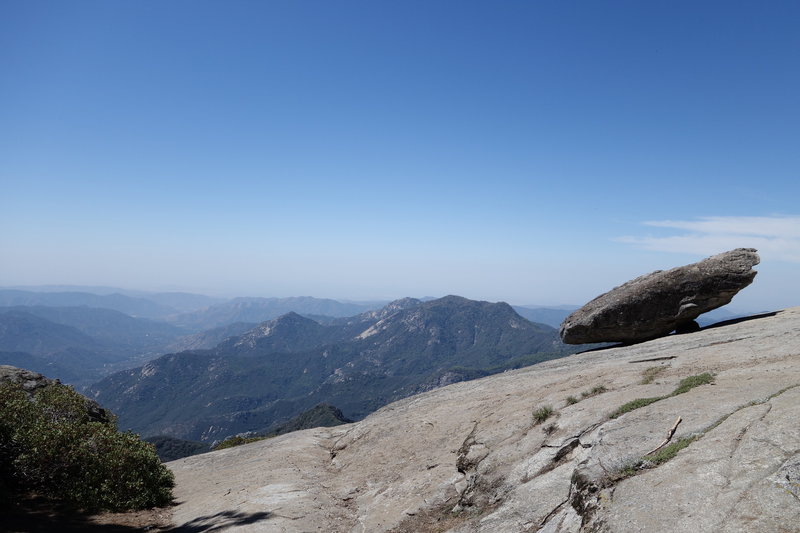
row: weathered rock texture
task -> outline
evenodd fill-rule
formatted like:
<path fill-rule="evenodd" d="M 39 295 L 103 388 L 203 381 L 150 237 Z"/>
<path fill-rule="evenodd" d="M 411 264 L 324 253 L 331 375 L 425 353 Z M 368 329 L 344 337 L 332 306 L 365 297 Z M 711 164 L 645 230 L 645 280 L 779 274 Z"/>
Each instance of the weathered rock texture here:
<path fill-rule="evenodd" d="M 0 365 L 0 384 L 5 383 L 14 383 L 20 385 L 23 390 L 27 392 L 29 396 L 32 396 L 36 390 L 59 383 L 59 381 L 47 378 L 41 374 L 36 372 L 7 365 Z"/>
<path fill-rule="evenodd" d="M 310 532 L 552 532 L 795 532 L 800 530 L 800 326 L 800 307 L 766 316 L 633 345 L 588 352 L 475 381 L 459 383 L 390 404 L 360 422 L 338 427 L 306 430 L 236 448 L 195 456 L 169 463 L 177 478 L 175 524 L 181 526 L 229 531 Z M 695 438 L 670 460 L 657 466 L 640 460 L 662 442 L 678 417 L 682 418 L 670 443 Z M 714 384 L 702 384 L 682 394 L 670 396 L 682 379 L 707 373 L 714 374 Z M 608 415 L 637 398 L 662 398 L 614 419 Z M 540 422 L 545 405 L 553 408 L 552 416 Z"/>
<path fill-rule="evenodd" d="M 699 315 L 727 304 L 742 289 L 751 283 L 756 274 L 752 267 L 760 262 L 755 249 L 741 248 L 713 256 L 699 262 L 665 271 L 657 271 L 634 279 L 594 299 L 567 317 L 561 325 L 560 334 L 563 342 L 570 344 L 609 342 L 637 342 L 665 335 L 677 329 L 690 327 Z"/>

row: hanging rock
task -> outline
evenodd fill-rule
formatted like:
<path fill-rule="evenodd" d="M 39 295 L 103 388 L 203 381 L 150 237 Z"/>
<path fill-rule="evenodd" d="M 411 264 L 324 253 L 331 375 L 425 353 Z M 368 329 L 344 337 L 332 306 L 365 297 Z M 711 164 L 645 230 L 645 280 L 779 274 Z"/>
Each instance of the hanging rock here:
<path fill-rule="evenodd" d="M 727 304 L 742 289 L 752 283 L 757 272 L 751 269 L 761 260 L 753 248 L 740 248 L 716 255 L 699 262 L 665 271 L 657 271 L 634 279 L 594 299 L 567 317 L 561 325 L 560 334 L 563 342 L 570 344 L 609 342 L 638 342 L 664 335 L 676 330 L 689 332 L 694 326 L 694 319 L 701 314 Z"/>

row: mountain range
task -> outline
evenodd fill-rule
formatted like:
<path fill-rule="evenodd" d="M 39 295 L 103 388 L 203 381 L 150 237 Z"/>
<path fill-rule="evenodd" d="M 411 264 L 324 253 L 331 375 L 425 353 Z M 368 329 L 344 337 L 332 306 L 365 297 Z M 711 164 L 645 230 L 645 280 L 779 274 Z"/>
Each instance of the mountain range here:
<path fill-rule="evenodd" d="M 80 387 L 95 381 L 112 371 L 136 365 L 164 353 L 164 348 L 186 333 L 167 323 L 147 319 L 135 318 L 118 311 L 100 308 L 81 307 L 14 306 L 0 308 L 0 363 L 17 366 L 57 377 L 63 381 Z"/>
<path fill-rule="evenodd" d="M 112 287 L 54 285 L 47 286 L 0 288 L 0 307 L 19 306 L 84 307 L 111 309 L 131 316 L 163 320 L 194 333 L 225 326 L 238 322 L 249 323 L 260 323 L 293 311 L 303 315 L 324 321 L 331 317 L 349 317 L 366 311 L 383 307 L 389 301 L 355 302 L 317 298 L 308 296 L 277 298 L 244 297 L 228 299 L 183 292 L 155 292 L 135 291 Z M 563 319 L 579 306 L 555 306 L 526 305 L 513 307 L 520 315 L 532 321 L 547 324 L 557 328 Z M 430 296 L 419 300 L 426 301 L 436 299 Z"/>
<path fill-rule="evenodd" d="M 226 338 L 244 333 L 261 322 L 291 311 L 308 314 L 329 313 L 324 319 L 353 315 L 369 308 L 369 304 L 356 304 L 308 297 L 288 298 L 245 298 L 226 300 L 188 293 L 148 293 L 103 287 L 51 286 L 36 290 L 0 289 L 0 363 L 26 368 L 55 377 L 80 389 L 115 371 L 140 365 L 160 355 L 191 349 L 206 349 L 214 347 Z"/>
<path fill-rule="evenodd" d="M 128 427 L 144 435 L 164 435 L 211 442 L 240 432 L 264 432 L 321 402 L 335 405 L 349 418 L 358 419 L 391 401 L 444 385 L 565 355 L 572 350 L 562 345 L 554 328 L 523 319 L 508 304 L 472 301 L 455 295 L 425 302 L 409 298 L 347 318 L 329 319 L 325 325 L 292 312 L 265 322 L 239 336 L 226 339 L 212 349 L 187 351 L 165 355 L 138 368 L 112 374 L 89 388 L 89 395 L 119 415 L 121 427 Z"/>
<path fill-rule="evenodd" d="M 358 314 L 374 308 L 377 304 L 371 303 L 364 303 L 342 302 L 335 300 L 310 297 L 290 297 L 288 298 L 238 298 L 166 318 L 169 322 L 188 330 L 199 331 L 228 325 L 236 322 L 253 323 L 258 323 L 275 318 L 290 312 L 295 312 L 305 315 L 320 315 L 330 317 L 346 317 Z M 384 301 L 376 306 L 384 305 Z"/>
<path fill-rule="evenodd" d="M 40 292 L 12 289 L 1 289 L 0 294 L 0 306 L 6 307 L 13 306 L 77 307 L 82 306 L 115 310 L 131 316 L 153 318 L 164 317 L 176 312 L 174 308 L 158 303 L 154 300 L 123 295 L 118 293 L 108 294 L 97 294 L 86 292 Z"/>
<path fill-rule="evenodd" d="M 374 318 L 400 304 L 383 302 L 347 302 L 309 297 L 274 298 L 237 298 L 230 300 L 191 293 L 134 291 L 111 287 L 44 286 L 0 288 L 0 364 L 9 364 L 45 373 L 81 389 L 116 371 L 135 367 L 164 354 L 213 349 L 228 338 L 244 334 L 262 322 L 293 312 L 327 326 L 343 326 L 354 316 L 365 315 L 358 320 L 367 320 L 367 312 Z M 513 307 L 515 311 L 528 320 L 556 327 L 576 307 L 572 306 L 549 307 L 529 305 Z M 698 319 L 702 325 L 736 316 L 721 308 Z M 424 298 L 416 302 L 427 302 L 435 298 Z"/>

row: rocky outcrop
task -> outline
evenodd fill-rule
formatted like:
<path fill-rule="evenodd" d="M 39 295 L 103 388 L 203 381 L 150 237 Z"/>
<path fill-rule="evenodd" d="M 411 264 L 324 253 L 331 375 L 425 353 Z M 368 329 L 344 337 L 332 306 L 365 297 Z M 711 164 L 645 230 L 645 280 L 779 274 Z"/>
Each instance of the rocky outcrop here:
<path fill-rule="evenodd" d="M 569 344 L 612 342 L 637 342 L 668 334 L 672 331 L 698 329 L 694 319 L 701 314 L 727 304 L 742 289 L 751 283 L 756 274 L 751 268 L 760 262 L 755 248 L 740 248 L 713 256 L 699 262 L 665 271 L 657 271 L 634 279 L 594 299 L 567 317 L 561 325 L 560 332 L 562 341 Z"/>
<path fill-rule="evenodd" d="M 28 395 L 32 399 L 35 393 L 43 388 L 60 385 L 60 381 L 56 379 L 51 379 L 46 377 L 39 373 L 7 365 L 0 365 L 0 385 L 7 383 L 11 383 L 19 385 Z M 110 423 L 112 416 L 110 413 L 96 402 L 84 397 L 87 412 L 91 420 L 103 423 Z"/>
<path fill-rule="evenodd" d="M 177 479 L 175 525 L 224 528 L 228 531 L 337 532 L 532 532 L 571 533 L 796 531 L 800 520 L 800 436 L 796 422 L 800 417 L 800 307 L 777 313 L 632 345 L 597 350 L 477 380 L 459 383 L 392 403 L 359 422 L 333 428 L 312 429 L 169 463 Z"/>
<path fill-rule="evenodd" d="M 12 383 L 20 385 L 31 397 L 36 390 L 55 384 L 60 383 L 60 381 L 47 378 L 41 374 L 36 372 L 7 365 L 0 365 L 0 384 L 7 383 Z"/>

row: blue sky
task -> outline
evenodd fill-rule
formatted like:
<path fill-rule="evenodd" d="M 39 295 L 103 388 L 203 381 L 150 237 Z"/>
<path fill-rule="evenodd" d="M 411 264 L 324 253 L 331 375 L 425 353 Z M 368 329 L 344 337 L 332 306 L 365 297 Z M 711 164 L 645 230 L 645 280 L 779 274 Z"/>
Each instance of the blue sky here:
<path fill-rule="evenodd" d="M 101 284 L 148 290 L 180 289 L 220 295 L 284 296 L 307 295 L 361 300 L 448 294 L 520 304 L 579 304 L 634 276 L 695 261 L 736 246 L 758 247 L 763 258 L 755 284 L 738 295 L 733 306 L 759 310 L 800 304 L 800 35 L 798 2 L 710 2 L 232 1 L 2 1 L 0 9 L 0 285 Z"/>

